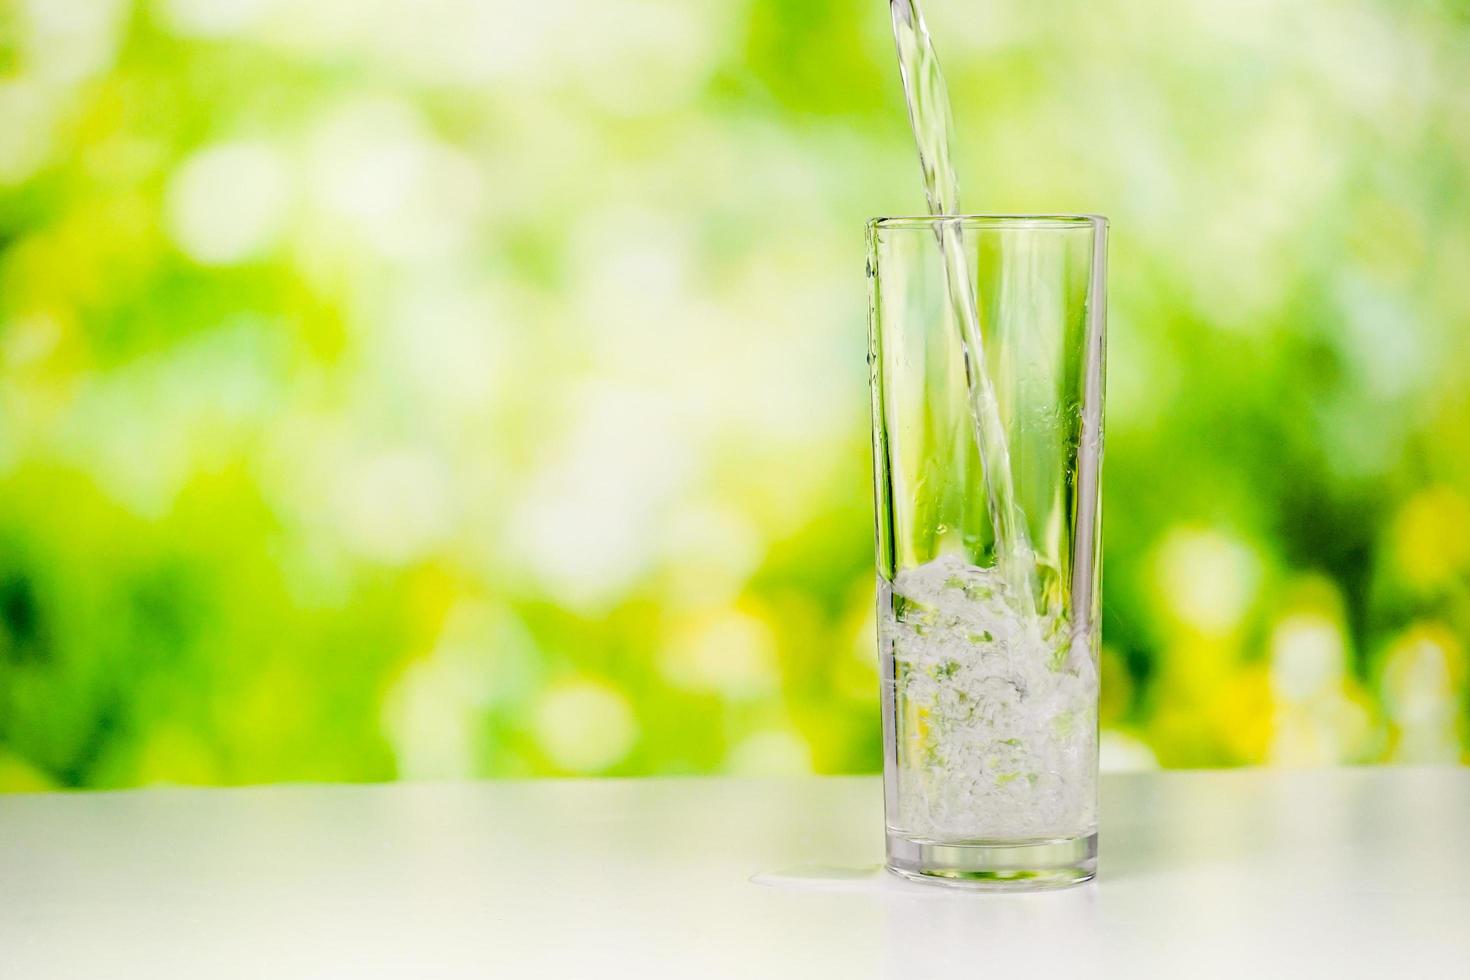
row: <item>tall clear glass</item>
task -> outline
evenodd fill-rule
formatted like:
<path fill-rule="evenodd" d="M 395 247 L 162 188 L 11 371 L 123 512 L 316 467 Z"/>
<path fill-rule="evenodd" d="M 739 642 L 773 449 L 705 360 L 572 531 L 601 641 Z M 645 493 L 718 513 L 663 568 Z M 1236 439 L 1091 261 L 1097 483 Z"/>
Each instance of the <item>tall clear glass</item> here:
<path fill-rule="evenodd" d="M 984 888 L 1016 889 L 1063 885 L 1092 878 L 1096 866 L 1100 516 L 1105 320 L 1106 219 L 1089 215 L 996 216 L 879 218 L 869 222 L 870 346 L 888 866 L 904 876 Z M 980 337 L 967 345 L 960 321 L 965 309 L 949 293 L 957 282 L 973 287 Z"/>

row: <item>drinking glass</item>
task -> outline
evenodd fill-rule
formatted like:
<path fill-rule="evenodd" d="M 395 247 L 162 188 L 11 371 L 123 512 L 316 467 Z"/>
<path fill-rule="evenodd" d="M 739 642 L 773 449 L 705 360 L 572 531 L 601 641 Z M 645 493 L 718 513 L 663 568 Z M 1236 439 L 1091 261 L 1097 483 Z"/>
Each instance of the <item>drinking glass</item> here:
<path fill-rule="evenodd" d="M 1096 867 L 1100 514 L 1105 325 L 1106 218 L 1091 215 L 972 215 L 873 219 L 868 225 L 869 331 L 888 867 L 907 877 L 982 888 L 1019 889 L 1064 885 L 1092 878 Z M 963 330 L 966 306 L 953 293 L 961 284 L 972 291 L 979 335 Z"/>

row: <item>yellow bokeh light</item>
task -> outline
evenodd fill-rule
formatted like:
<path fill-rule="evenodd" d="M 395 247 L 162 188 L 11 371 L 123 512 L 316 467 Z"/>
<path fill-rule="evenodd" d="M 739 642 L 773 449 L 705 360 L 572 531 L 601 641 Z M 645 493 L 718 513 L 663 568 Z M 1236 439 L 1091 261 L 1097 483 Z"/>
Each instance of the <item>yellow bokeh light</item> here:
<path fill-rule="evenodd" d="M 1414 588 L 1425 591 L 1442 587 L 1462 577 L 1470 566 L 1470 501 L 1453 487 L 1441 485 L 1423 490 L 1411 497 L 1402 505 L 1389 530 L 1390 550 L 1402 580 Z"/>

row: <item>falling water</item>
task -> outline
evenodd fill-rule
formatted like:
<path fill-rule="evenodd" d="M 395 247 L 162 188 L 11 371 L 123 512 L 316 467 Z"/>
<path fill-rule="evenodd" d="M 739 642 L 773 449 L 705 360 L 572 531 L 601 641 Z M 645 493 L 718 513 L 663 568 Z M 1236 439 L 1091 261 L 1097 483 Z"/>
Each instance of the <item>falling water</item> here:
<path fill-rule="evenodd" d="M 986 360 L 975 290 L 964 248 L 959 219 L 939 223 L 936 232 L 943 257 L 951 313 L 961 332 L 972 421 L 982 466 L 998 564 L 1023 614 L 1032 612 L 1034 563 L 1023 514 L 1016 500 L 1006 434 Z M 959 188 L 952 156 L 953 120 L 945 83 L 917 0 L 890 0 L 890 9 L 908 112 L 917 145 L 929 209 L 932 215 L 961 215 Z"/>

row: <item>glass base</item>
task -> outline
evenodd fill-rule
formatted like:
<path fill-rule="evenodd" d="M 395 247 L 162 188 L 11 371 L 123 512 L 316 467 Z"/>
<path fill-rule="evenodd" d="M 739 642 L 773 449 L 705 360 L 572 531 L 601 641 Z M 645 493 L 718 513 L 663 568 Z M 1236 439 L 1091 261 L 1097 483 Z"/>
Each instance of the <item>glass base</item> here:
<path fill-rule="evenodd" d="M 887 838 L 888 870 L 913 880 L 983 891 L 1023 891 L 1065 887 L 1092 879 L 1096 874 L 1097 833 L 1082 837 L 1008 843 L 991 842 L 936 843 L 905 838 L 890 831 Z"/>

